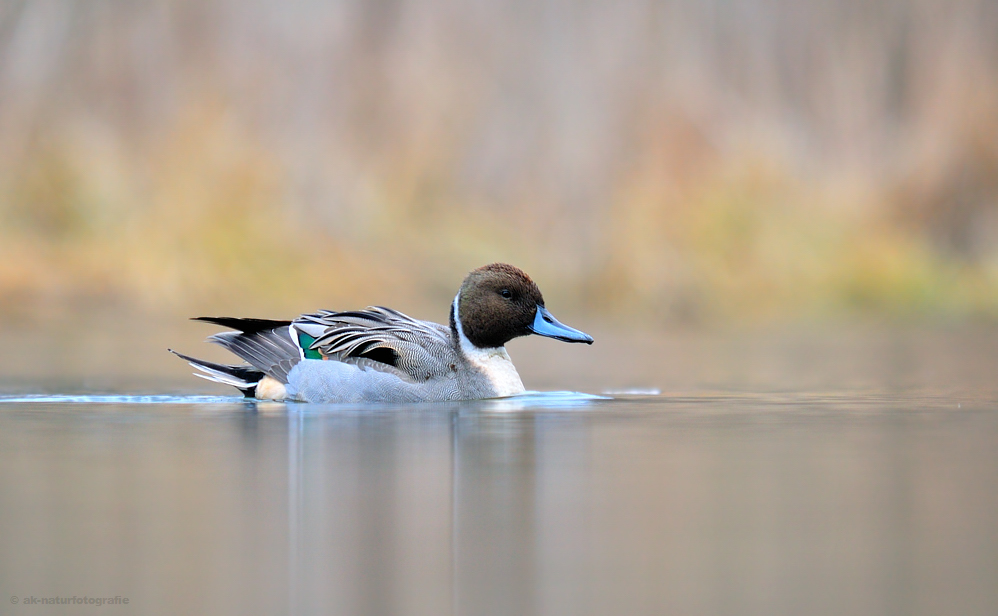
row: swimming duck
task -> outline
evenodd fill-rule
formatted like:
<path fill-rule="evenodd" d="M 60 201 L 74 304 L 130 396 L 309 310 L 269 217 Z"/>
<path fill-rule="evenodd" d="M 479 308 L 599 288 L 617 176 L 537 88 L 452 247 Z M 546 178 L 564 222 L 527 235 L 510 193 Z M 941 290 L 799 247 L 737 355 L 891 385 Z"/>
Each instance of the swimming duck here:
<path fill-rule="evenodd" d="M 395 310 L 376 306 L 357 311 L 339 312 L 324 310 L 289 321 L 225 317 L 199 317 L 194 319 L 233 329 L 208 337 L 246 361 L 249 365 L 226 365 L 201 360 L 170 350 L 201 372 L 194 375 L 238 388 L 249 398 L 311 402 L 411 402 L 479 399 L 509 396 L 524 392 L 523 384 L 503 345 L 517 337 L 535 334 L 567 342 L 592 344 L 593 337 L 559 322 L 548 312 L 539 288 L 526 273 L 510 264 L 494 263 L 469 272 L 452 303 L 448 326 L 415 319 Z"/>

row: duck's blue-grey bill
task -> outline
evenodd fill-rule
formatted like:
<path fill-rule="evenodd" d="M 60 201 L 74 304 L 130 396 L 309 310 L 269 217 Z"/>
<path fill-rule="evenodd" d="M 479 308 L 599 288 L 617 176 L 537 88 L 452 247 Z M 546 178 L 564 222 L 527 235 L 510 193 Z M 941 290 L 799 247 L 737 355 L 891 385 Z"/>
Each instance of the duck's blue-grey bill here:
<path fill-rule="evenodd" d="M 593 338 L 585 333 L 560 323 L 544 306 L 538 306 L 536 315 L 533 323 L 530 328 L 530 331 L 535 334 L 567 342 L 593 344 Z"/>

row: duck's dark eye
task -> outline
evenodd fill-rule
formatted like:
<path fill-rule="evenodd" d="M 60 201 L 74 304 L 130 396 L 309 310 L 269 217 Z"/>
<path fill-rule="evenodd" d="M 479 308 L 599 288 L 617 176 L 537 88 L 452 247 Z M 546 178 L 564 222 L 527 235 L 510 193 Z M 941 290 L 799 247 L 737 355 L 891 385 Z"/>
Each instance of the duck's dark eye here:
<path fill-rule="evenodd" d="M 501 289 L 500 294 L 503 298 L 508 299 L 512 299 L 513 295 L 511 291 L 507 289 Z"/>

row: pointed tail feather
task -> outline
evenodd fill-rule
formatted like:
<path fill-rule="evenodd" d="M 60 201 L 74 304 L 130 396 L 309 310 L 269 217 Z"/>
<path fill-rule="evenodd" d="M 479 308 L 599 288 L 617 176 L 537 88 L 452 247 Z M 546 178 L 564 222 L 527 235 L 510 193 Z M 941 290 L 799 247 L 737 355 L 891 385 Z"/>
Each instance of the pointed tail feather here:
<path fill-rule="evenodd" d="M 194 375 L 207 380 L 232 386 L 237 388 L 247 397 L 254 397 L 257 386 L 265 374 L 261 371 L 249 366 L 238 366 L 219 364 L 191 357 L 180 353 L 172 349 L 167 350 L 176 355 L 203 373 L 194 373 Z"/>
<path fill-rule="evenodd" d="M 283 320 L 276 320 L 252 318 L 230 317 L 195 317 L 190 320 L 193 320 L 215 324 L 247 334 L 252 334 L 276 329 L 285 328 L 291 324 L 291 321 Z"/>

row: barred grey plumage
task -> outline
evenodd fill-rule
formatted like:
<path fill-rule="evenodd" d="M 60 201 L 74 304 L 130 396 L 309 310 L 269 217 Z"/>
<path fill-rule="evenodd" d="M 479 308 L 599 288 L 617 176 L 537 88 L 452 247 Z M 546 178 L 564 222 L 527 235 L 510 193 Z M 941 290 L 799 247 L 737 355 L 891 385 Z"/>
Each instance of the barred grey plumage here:
<path fill-rule="evenodd" d="M 293 327 L 316 339 L 309 347 L 327 357 L 335 357 L 341 361 L 346 358 L 366 358 L 393 366 L 417 383 L 443 377 L 455 370 L 458 359 L 449 327 L 430 322 L 418 320 L 390 308 L 375 306 L 360 311 L 342 312 L 325 311 L 303 315 L 294 321 Z"/>

